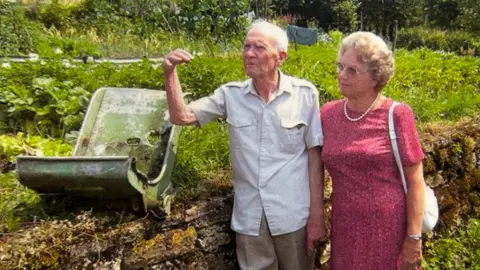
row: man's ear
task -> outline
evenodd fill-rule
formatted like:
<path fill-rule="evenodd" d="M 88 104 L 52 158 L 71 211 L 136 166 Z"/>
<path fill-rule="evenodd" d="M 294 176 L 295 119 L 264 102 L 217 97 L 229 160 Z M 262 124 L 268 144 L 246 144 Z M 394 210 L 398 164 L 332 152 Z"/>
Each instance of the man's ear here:
<path fill-rule="evenodd" d="M 287 56 L 287 52 L 283 51 L 279 52 L 279 61 L 282 63 L 286 60 Z"/>

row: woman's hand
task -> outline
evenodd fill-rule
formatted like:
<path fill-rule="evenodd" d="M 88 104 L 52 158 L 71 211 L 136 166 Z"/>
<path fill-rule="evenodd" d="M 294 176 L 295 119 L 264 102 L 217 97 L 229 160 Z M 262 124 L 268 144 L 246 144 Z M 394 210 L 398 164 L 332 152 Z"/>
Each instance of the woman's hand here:
<path fill-rule="evenodd" d="M 415 240 L 407 236 L 404 239 L 401 252 L 397 259 L 397 270 L 412 270 L 421 269 L 421 264 L 422 254 L 421 250 L 422 244 L 422 240 Z"/>

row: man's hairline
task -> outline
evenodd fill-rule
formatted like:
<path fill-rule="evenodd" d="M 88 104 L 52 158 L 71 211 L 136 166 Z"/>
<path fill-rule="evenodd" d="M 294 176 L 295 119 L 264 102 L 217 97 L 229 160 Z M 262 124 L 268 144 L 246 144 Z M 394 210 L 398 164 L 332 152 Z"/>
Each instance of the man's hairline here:
<path fill-rule="evenodd" d="M 271 38 L 269 39 L 273 40 L 273 44 L 269 44 L 275 47 L 278 53 L 282 53 L 283 52 L 286 54 L 288 54 L 286 49 L 284 48 L 280 48 L 279 43 L 280 43 L 277 39 L 277 38 L 272 35 L 268 33 L 264 33 L 261 28 L 257 27 L 252 27 L 247 33 L 244 40 L 244 43 L 249 33 L 256 29 L 260 33 L 266 37 Z"/>

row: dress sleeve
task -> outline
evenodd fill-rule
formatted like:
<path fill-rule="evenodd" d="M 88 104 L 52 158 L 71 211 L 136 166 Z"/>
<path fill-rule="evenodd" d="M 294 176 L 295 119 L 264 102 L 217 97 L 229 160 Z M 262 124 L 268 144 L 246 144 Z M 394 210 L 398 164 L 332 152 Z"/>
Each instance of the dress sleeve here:
<path fill-rule="evenodd" d="M 408 105 L 404 104 L 400 104 L 395 107 L 394 114 L 394 122 L 402 164 L 406 167 L 411 166 L 423 160 L 424 154 L 420 142 L 418 134 L 416 127 L 416 123 L 414 115 L 412 109 Z"/>

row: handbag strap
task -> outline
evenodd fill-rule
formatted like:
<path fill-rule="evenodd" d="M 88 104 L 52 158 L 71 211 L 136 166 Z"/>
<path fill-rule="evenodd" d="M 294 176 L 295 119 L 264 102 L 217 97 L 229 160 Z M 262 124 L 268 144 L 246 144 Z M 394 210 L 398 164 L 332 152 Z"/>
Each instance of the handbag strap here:
<path fill-rule="evenodd" d="M 401 177 L 405 193 L 407 193 L 407 186 L 406 182 L 403 168 L 401 160 L 397 141 L 397 137 L 395 132 L 394 123 L 394 109 L 399 103 L 395 101 L 394 101 L 391 107 L 390 106 L 388 117 L 389 135 L 392 146 L 393 152 L 396 162 L 398 168 L 400 172 Z"/>

